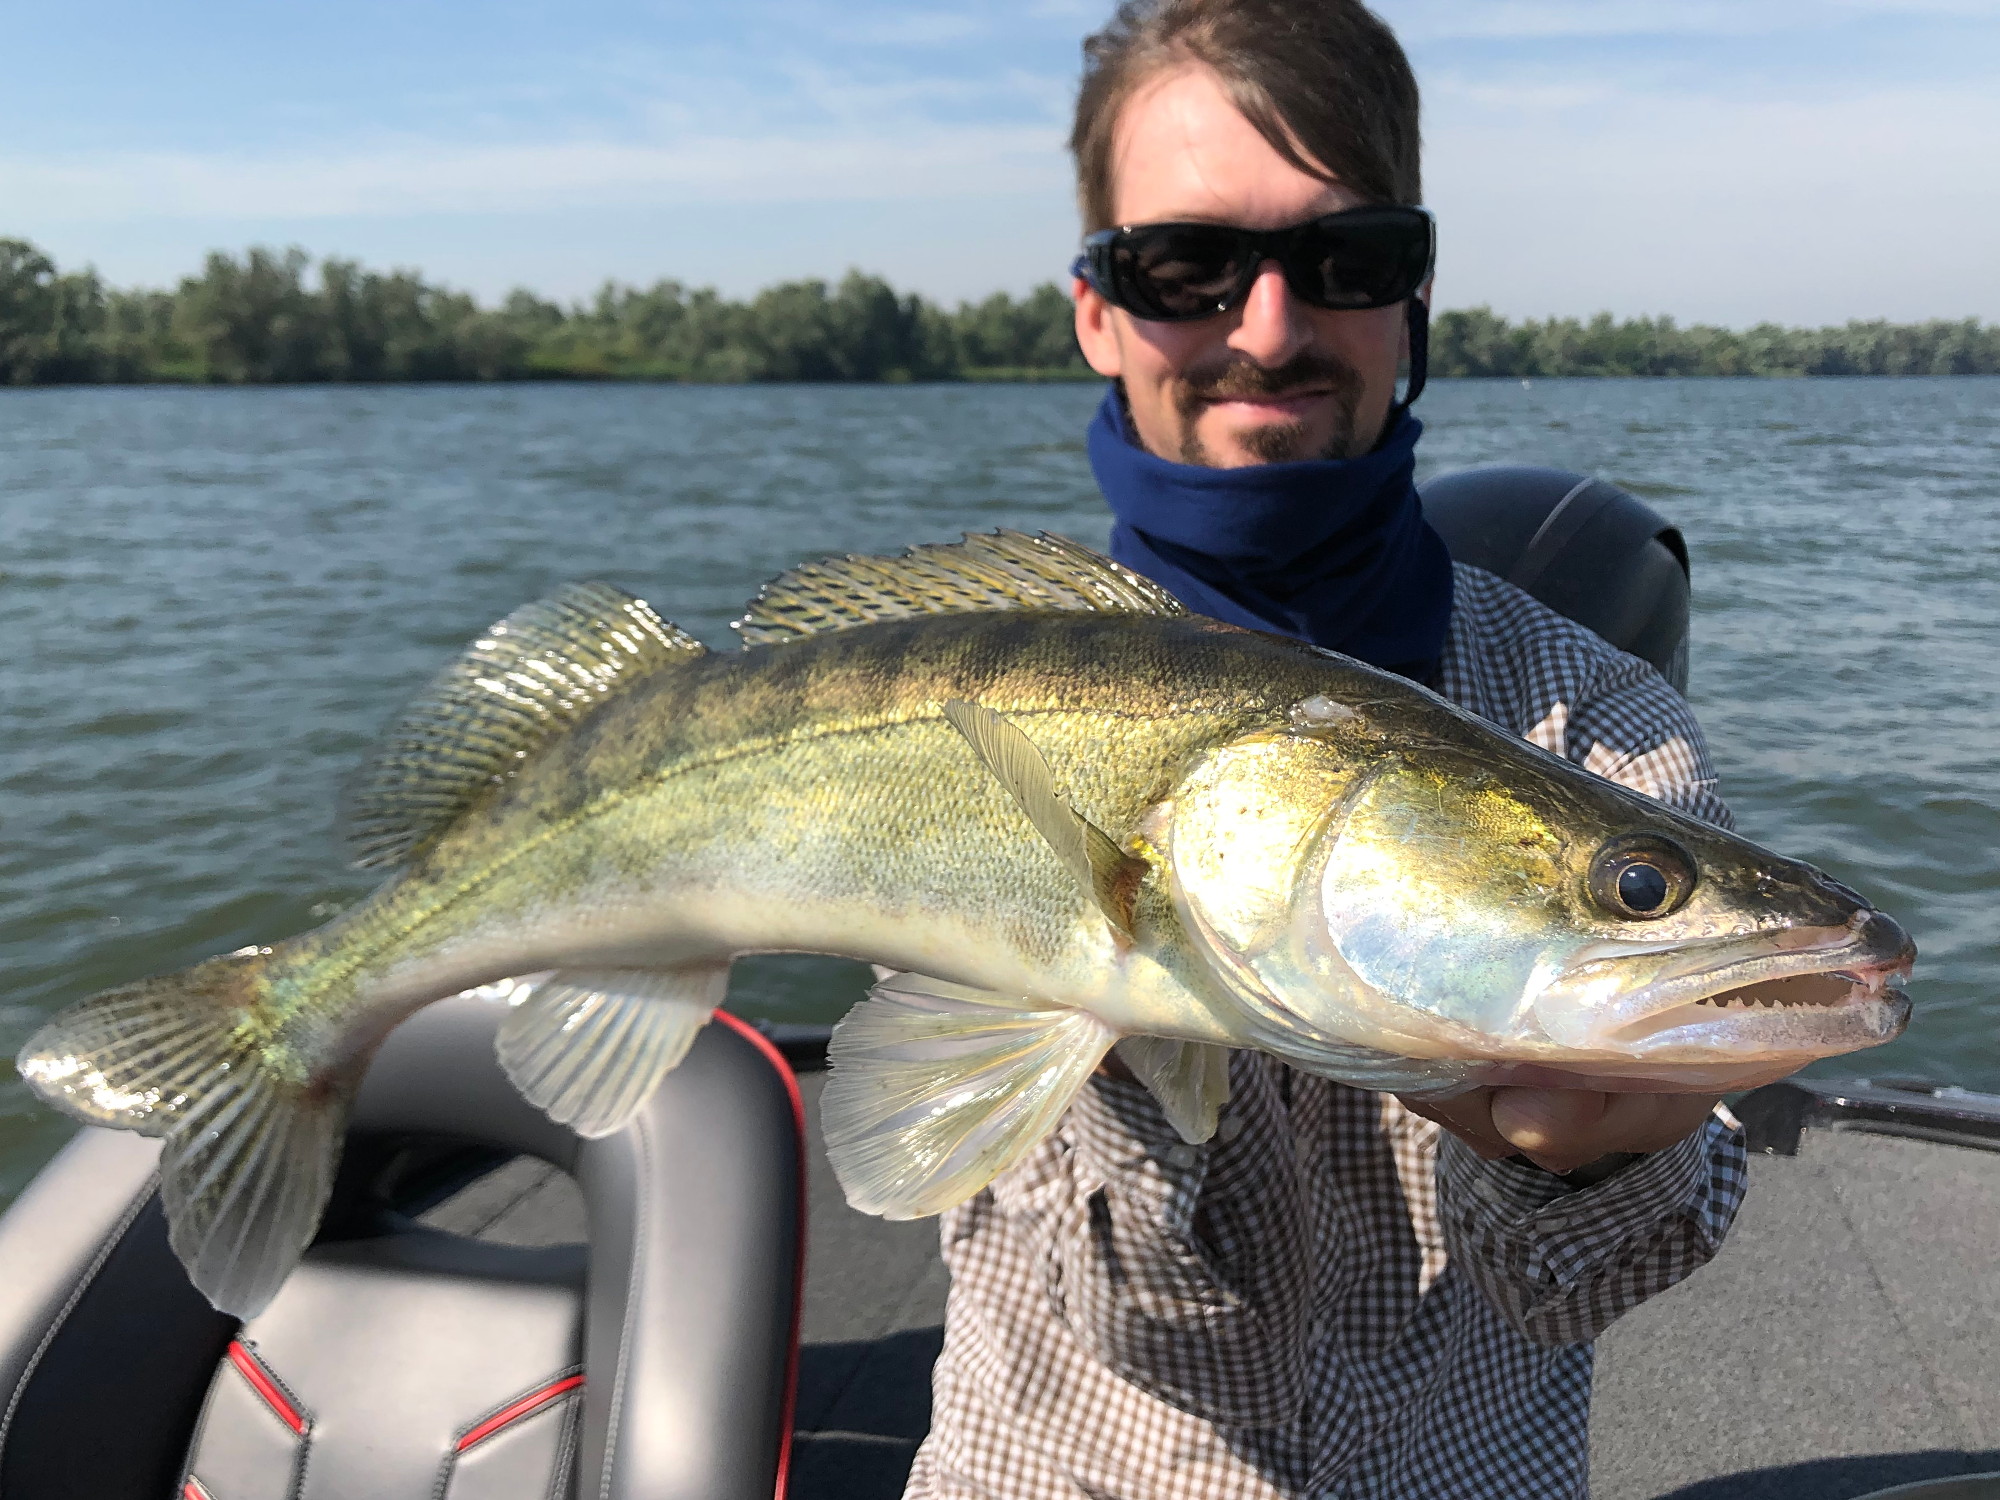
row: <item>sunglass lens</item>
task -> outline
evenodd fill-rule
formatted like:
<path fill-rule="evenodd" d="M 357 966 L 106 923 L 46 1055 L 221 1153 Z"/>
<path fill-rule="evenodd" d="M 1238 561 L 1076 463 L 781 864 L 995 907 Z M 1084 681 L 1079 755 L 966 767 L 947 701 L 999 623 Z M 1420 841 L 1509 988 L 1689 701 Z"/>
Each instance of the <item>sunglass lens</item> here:
<path fill-rule="evenodd" d="M 1421 284 L 1429 264 L 1429 221 L 1416 214 L 1351 212 L 1302 227 L 1293 243 L 1288 269 L 1302 293 L 1323 306 L 1338 309 L 1359 309 L 1386 306 L 1410 297 Z"/>
<path fill-rule="evenodd" d="M 1241 237 L 1231 230 L 1197 225 L 1162 225 L 1129 232 L 1114 249 L 1113 269 L 1122 290 L 1140 315 L 1173 321 L 1211 315 L 1231 300 L 1239 288 L 1246 259 Z"/>

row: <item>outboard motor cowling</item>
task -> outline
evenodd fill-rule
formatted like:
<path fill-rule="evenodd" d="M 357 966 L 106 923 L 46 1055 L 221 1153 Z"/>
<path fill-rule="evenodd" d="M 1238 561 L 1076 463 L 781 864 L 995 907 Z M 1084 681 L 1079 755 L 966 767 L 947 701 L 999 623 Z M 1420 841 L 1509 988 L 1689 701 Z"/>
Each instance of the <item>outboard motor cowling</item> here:
<path fill-rule="evenodd" d="M 1605 480 L 1558 469 L 1528 466 L 1492 466 L 1437 475 L 1419 487 L 1426 518 L 1444 539 L 1454 559 L 1490 571 L 1619 648 L 1651 663 L 1681 693 L 1687 692 L 1690 571 L 1687 547 L 1679 530 L 1640 499 Z"/>

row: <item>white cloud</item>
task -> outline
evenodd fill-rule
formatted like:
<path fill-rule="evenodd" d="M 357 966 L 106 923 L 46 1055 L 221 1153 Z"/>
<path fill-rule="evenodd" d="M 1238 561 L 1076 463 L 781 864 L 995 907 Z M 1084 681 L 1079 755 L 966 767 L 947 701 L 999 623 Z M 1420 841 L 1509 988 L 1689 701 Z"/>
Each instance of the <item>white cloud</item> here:
<path fill-rule="evenodd" d="M 1801 30 L 1822 31 L 1831 23 L 1874 16 L 1952 19 L 1995 19 L 1993 0 L 1380 0 L 1379 9 L 1407 44 L 1452 40 L 1540 40 L 1642 36 L 1748 36 Z"/>
<path fill-rule="evenodd" d="M 1990 21 L 2000 17 L 2000 7 L 1996 7 L 1993 0 L 1827 0 L 1835 9 L 1852 13 L 1972 19 Z"/>
<path fill-rule="evenodd" d="M 987 117 L 1018 121 L 1025 117 L 1048 117 L 1052 131 L 1063 127 L 1053 105 L 1067 102 L 1068 86 L 1050 78 L 1012 69 L 971 80 L 918 74 L 875 79 L 857 78 L 851 71 L 826 67 L 807 58 L 790 58 L 776 64 L 787 84 L 788 112 L 877 131 L 932 128 L 941 115 L 976 111 Z"/>
<path fill-rule="evenodd" d="M 1434 130 L 1440 104 L 1460 102 L 1516 114 L 1557 114 L 1595 106 L 1631 92 L 1608 82 L 1533 83 L 1432 75 L 1425 81 L 1424 94 L 1428 107 L 1426 126 Z"/>
<path fill-rule="evenodd" d="M 1093 32 L 1108 21 L 1113 9 L 1112 0 L 1030 0 L 1024 13 L 1033 18 L 1075 23 L 1081 32 Z"/>
<path fill-rule="evenodd" d="M 690 137 L 666 145 L 600 142 L 472 146 L 412 141 L 323 153 L 219 154 L 126 152 L 52 157 L 0 155 L 0 193 L 13 221 L 134 221 L 152 218 L 334 218 L 407 214 L 556 212 L 595 205 L 954 198 L 1066 188 L 1059 134 L 1047 126 L 978 126 L 878 135 L 857 133 L 750 138 Z"/>
<path fill-rule="evenodd" d="M 833 274 L 856 262 L 946 296 L 1038 281 L 1061 267 L 1073 235 L 1064 137 L 1075 48 L 982 58 L 998 8 L 872 5 L 858 14 L 812 0 L 785 0 L 754 66 L 729 47 L 607 41 L 495 93 L 430 99 L 401 132 L 363 135 L 323 112 L 301 145 L 37 153 L 23 134 L 0 142 L 0 195 L 9 227 L 124 279 L 162 281 L 191 267 L 202 248 L 263 239 L 415 266 L 486 292 L 519 281 L 566 293 L 606 276 L 715 278 L 739 292 L 778 275 Z M 1728 323 L 2000 314 L 1991 248 L 2000 242 L 2000 91 L 1949 82 L 1897 92 L 1853 57 L 1830 69 L 1808 64 L 1812 31 L 1867 17 L 2000 18 L 2000 0 L 1380 0 L 1384 12 L 1414 45 L 1426 92 L 1427 180 L 1445 232 L 1440 296 L 1447 307 L 1486 302 L 1511 315 L 1659 312 Z M 1108 17 L 1112 0 L 1015 0 L 1079 34 Z M 1778 46 L 1667 47 L 1616 38 L 1771 35 L 1798 30 Z M 813 37 L 869 32 L 859 55 L 815 48 Z M 1969 58 L 1957 42 L 1931 46 L 1941 72 Z M 1456 38 L 1468 45 L 1426 56 L 1422 43 Z M 1536 43 L 1611 38 L 1590 50 Z M 717 225 L 751 226 L 732 243 Z"/>

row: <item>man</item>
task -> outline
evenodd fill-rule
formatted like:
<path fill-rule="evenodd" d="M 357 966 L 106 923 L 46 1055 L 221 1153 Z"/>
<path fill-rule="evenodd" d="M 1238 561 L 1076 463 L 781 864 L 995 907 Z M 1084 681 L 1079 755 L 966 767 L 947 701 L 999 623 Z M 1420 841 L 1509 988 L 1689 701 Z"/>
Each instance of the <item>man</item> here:
<path fill-rule="evenodd" d="M 1583 1496 L 1592 1338 L 1627 1308 L 1685 1276 L 1713 1255 L 1742 1195 L 1743 1146 L 1706 1098 L 1521 1089 L 1486 1090 L 1441 1105 L 1393 1100 L 1319 1080 L 1247 1051 L 1232 1059 L 1232 1098 L 1213 1142 L 1183 1145 L 1150 1097 L 1115 1061 L 1093 1080 L 1050 1140 L 942 1224 L 953 1281 L 930 1434 L 911 1473 L 910 1500 L 1543 1496 Z M 1488 574 L 1453 566 L 1422 518 L 1411 480 L 1418 424 L 1394 393 L 1401 358 L 1420 387 L 1431 225 L 1419 211 L 1417 88 L 1393 35 L 1356 0 L 1129 0 L 1090 42 L 1072 142 L 1087 233 L 1074 294 L 1081 349 L 1114 386 L 1091 432 L 1091 463 L 1117 520 L 1112 550 L 1205 614 L 1300 636 L 1407 674 L 1544 747 L 1702 817 L 1725 822 L 1693 718 L 1658 675 Z"/>

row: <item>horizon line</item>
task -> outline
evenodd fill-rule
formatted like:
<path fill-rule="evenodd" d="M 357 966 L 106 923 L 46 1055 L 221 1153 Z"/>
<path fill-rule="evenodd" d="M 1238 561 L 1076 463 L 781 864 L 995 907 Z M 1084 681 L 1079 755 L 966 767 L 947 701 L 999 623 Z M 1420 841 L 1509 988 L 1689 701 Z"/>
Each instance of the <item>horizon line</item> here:
<path fill-rule="evenodd" d="M 1604 308 L 1588 313 L 1505 314 L 1494 311 L 1490 301 L 1462 306 L 1433 308 L 1432 319 L 1481 313 L 1509 325 L 1575 323 L 1587 326 L 1607 319 L 1615 326 L 1666 323 L 1684 330 L 1707 329 L 1742 334 L 1772 327 L 1789 331 L 1819 331 L 1866 326 L 1913 328 L 1938 325 L 2000 326 L 1977 314 L 1947 315 L 1904 321 L 1883 317 L 1852 316 L 1839 323 L 1789 324 L 1767 319 L 1742 325 L 1681 320 L 1681 315 L 1665 311 L 1620 315 Z M 711 294 L 724 303 L 747 304 L 774 290 L 813 285 L 833 288 L 853 277 L 876 281 L 905 298 L 913 298 L 945 313 L 975 308 L 999 296 L 1017 306 L 1050 287 L 1067 300 L 1071 294 L 1059 279 L 1050 277 L 1017 296 L 1000 287 L 982 297 L 949 303 L 921 292 L 902 290 L 885 274 L 852 263 L 837 274 L 816 274 L 772 281 L 744 295 L 724 295 L 713 283 L 695 284 L 664 273 L 649 283 L 606 277 L 590 297 L 619 293 L 645 295 L 673 286 L 685 296 Z M 519 283 L 490 301 L 447 281 L 432 281 L 420 266 L 393 263 L 380 269 L 356 257 L 316 253 L 301 244 L 250 243 L 237 250 L 214 248 L 204 253 L 204 262 L 219 255 L 241 266 L 259 253 L 281 260 L 302 255 L 307 270 L 320 270 L 322 287 L 325 267 L 335 264 L 353 266 L 363 274 L 380 277 L 411 276 L 428 290 L 469 298 L 480 312 L 500 312 L 515 295 L 526 295 L 568 317 L 592 315 L 589 298 L 562 301 Z M 200 281 L 202 271 L 189 272 L 173 285 L 115 285 L 97 271 L 94 261 L 68 270 L 29 236 L 0 233 L 0 244 L 21 244 L 48 261 L 57 276 L 94 276 L 108 293 L 128 295 L 176 295 L 187 283 Z"/>

